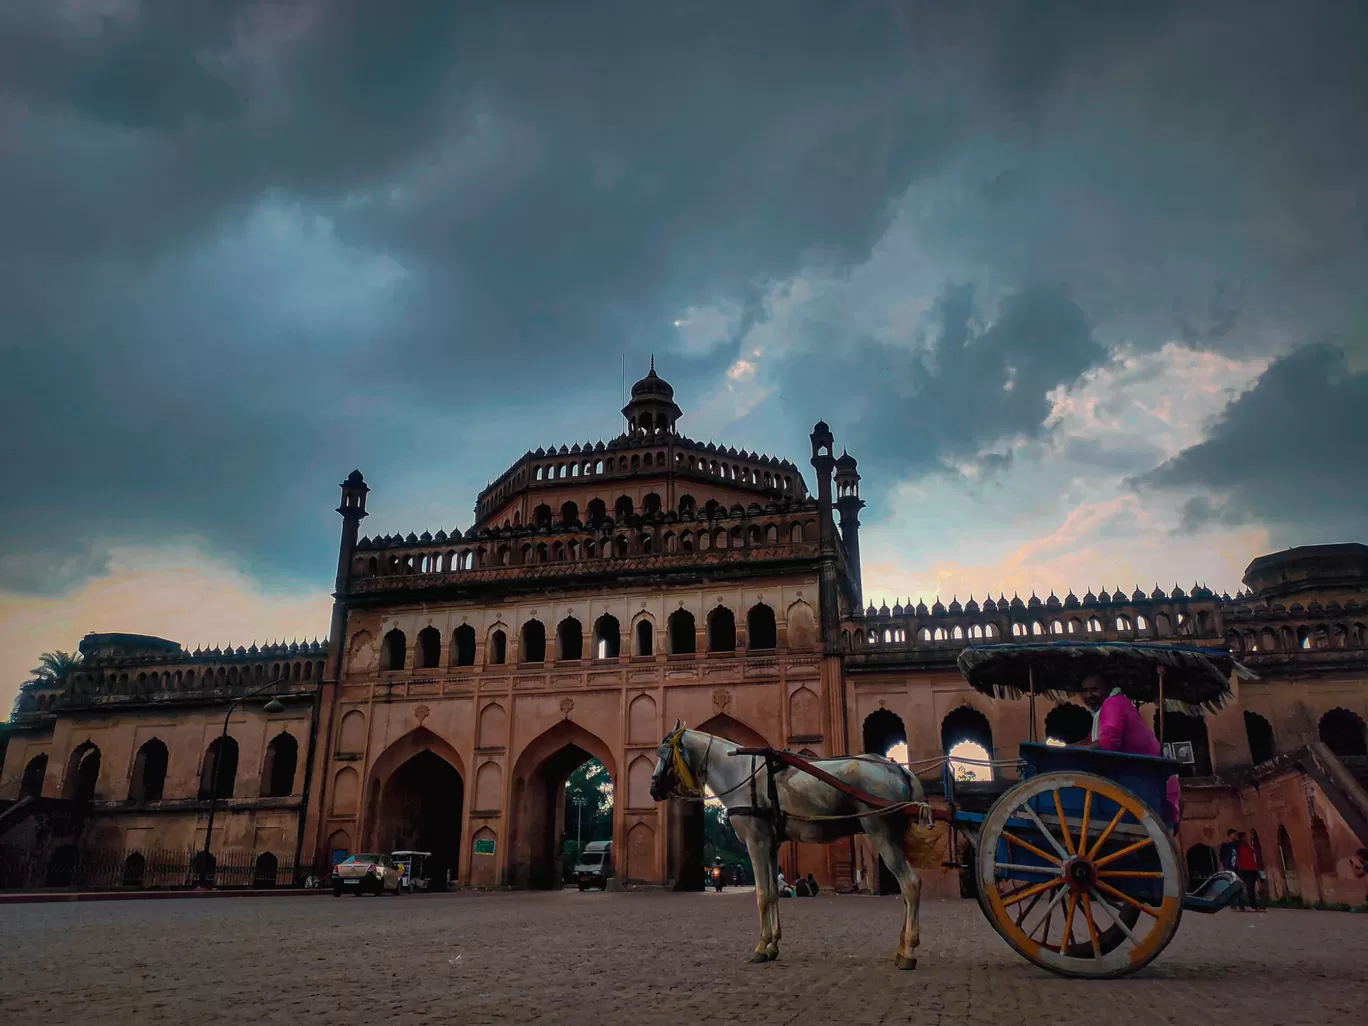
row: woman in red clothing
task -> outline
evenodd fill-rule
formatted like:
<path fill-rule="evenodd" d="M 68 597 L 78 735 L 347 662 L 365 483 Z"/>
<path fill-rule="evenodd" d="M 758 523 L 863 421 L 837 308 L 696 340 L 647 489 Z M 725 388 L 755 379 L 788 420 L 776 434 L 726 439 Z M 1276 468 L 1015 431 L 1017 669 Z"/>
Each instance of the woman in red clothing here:
<path fill-rule="evenodd" d="M 1240 832 L 1237 839 L 1236 858 L 1236 870 L 1245 888 L 1250 911 L 1262 912 L 1265 910 L 1259 905 L 1258 894 L 1259 871 L 1256 855 L 1244 832 Z"/>

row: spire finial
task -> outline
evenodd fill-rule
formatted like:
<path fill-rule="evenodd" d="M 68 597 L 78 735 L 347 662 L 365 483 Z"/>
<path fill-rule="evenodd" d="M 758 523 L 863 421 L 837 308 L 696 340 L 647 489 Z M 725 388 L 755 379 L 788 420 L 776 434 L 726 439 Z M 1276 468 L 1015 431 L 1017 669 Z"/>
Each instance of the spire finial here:
<path fill-rule="evenodd" d="M 654 362 L 654 357 L 653 352 L 650 357 L 650 373 L 655 373 Z"/>

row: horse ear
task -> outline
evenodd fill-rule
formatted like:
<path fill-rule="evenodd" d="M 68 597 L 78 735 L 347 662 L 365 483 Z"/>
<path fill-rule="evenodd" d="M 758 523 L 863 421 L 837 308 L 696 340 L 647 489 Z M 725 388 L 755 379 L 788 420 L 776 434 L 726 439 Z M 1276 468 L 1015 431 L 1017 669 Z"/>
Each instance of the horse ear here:
<path fill-rule="evenodd" d="M 673 732 L 678 732 L 684 729 L 684 725 L 682 719 L 677 719 L 675 727 Z"/>

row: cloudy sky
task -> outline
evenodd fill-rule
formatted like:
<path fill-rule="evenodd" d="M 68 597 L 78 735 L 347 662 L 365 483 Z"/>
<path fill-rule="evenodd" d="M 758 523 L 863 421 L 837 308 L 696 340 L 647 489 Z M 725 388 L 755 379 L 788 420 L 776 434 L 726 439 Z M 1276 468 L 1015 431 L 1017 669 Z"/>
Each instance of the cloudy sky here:
<path fill-rule="evenodd" d="M 476 491 L 526 449 L 615 434 L 624 356 L 631 381 L 651 355 L 676 388 L 688 434 L 806 461 L 808 430 L 822 417 L 860 462 L 866 485 L 865 582 L 872 599 L 1206 583 L 1233 592 L 1250 557 L 1289 544 L 1368 539 L 1363 448 L 1368 437 L 1368 73 L 1362 56 L 1368 9 L 1357 3 L 800 3 L 565 3 L 12 0 L 0 6 L 0 351 L 4 372 L 0 578 L 0 706 L 45 648 L 73 648 L 87 630 L 152 632 L 195 645 L 324 634 L 335 553 L 337 482 L 358 466 L 372 485 L 373 532 L 469 527 Z"/>

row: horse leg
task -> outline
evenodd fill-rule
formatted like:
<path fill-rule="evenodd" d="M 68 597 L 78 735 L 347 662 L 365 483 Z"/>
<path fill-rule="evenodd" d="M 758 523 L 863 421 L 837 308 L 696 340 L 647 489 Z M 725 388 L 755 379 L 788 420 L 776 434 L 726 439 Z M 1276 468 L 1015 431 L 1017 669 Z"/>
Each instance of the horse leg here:
<path fill-rule="evenodd" d="M 904 902 L 904 920 L 894 961 L 899 969 L 915 969 L 917 961 L 915 953 L 919 942 L 919 912 L 921 885 L 920 877 L 907 859 L 903 845 L 903 831 L 907 821 L 901 817 L 872 817 L 861 822 L 886 864 L 897 879 Z"/>
<path fill-rule="evenodd" d="M 766 904 L 766 944 L 765 951 L 766 959 L 772 961 L 779 957 L 778 943 L 781 935 L 780 910 L 780 895 L 777 874 L 777 853 L 772 842 L 764 844 L 765 874 L 767 881 Z"/>
<path fill-rule="evenodd" d="M 771 904 L 776 884 L 768 872 L 771 857 L 769 840 L 752 836 L 745 838 L 755 878 L 757 908 L 760 926 L 760 939 L 750 958 L 750 962 L 766 962 L 770 960 L 769 949 L 774 946 L 770 915 Z"/>

